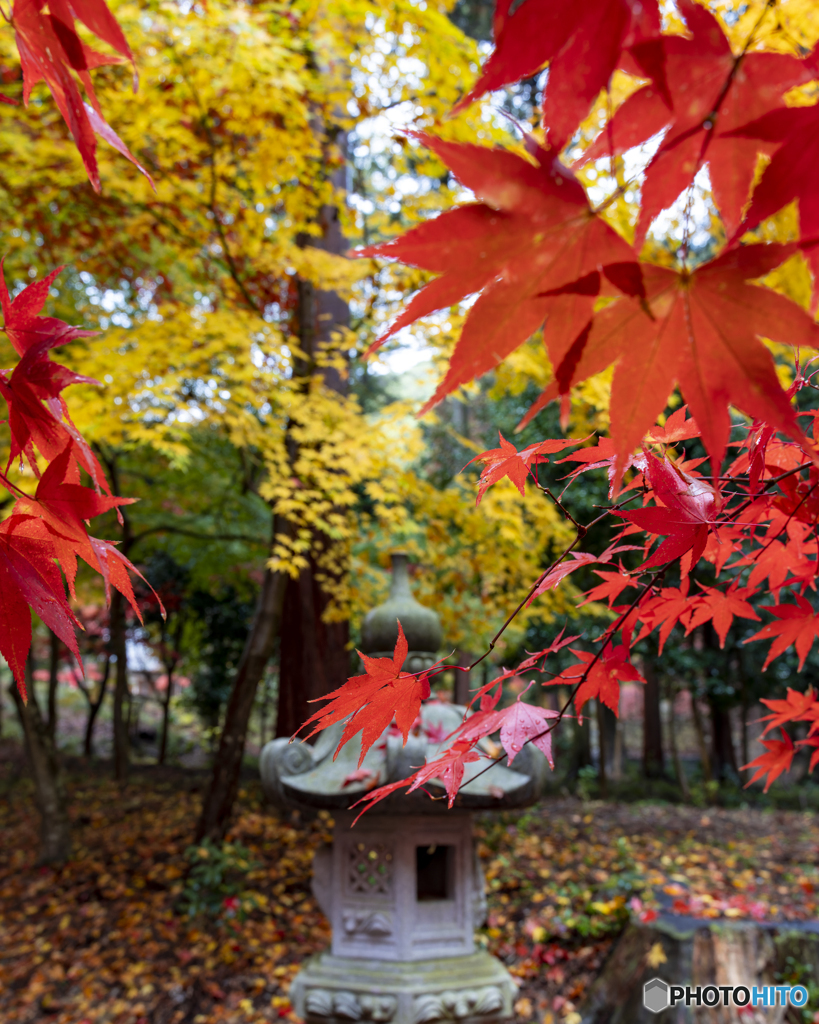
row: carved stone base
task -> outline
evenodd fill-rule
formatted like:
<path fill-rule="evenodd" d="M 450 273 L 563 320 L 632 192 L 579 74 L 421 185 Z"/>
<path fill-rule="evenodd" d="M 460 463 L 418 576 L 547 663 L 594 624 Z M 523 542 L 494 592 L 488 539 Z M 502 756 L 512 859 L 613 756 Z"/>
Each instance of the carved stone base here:
<path fill-rule="evenodd" d="M 311 958 L 292 982 L 291 997 L 296 1013 L 310 1024 L 349 1024 L 356 1021 L 371 1021 L 377 1024 L 433 1024 L 440 1021 L 456 1024 L 494 1024 L 511 1018 L 515 984 L 503 965 L 488 953 L 481 951 L 466 956 L 407 962 L 367 961 L 324 954 Z"/>

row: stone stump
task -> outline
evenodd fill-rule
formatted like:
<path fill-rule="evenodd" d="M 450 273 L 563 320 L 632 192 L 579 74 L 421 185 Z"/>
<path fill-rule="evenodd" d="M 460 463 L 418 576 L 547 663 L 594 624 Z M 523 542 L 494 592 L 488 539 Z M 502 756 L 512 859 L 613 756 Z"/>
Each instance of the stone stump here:
<path fill-rule="evenodd" d="M 787 1024 L 800 1024 L 804 1019 L 799 1009 L 786 1007 L 716 1007 L 676 1006 L 655 1014 L 643 1006 L 643 985 L 656 977 L 670 985 L 773 985 L 791 971 L 794 963 L 804 968 L 802 983 L 819 982 L 819 922 L 756 923 L 747 921 L 699 920 L 668 914 L 649 925 L 629 924 L 614 947 L 580 1010 L 583 1024 Z M 658 951 L 666 960 L 659 963 Z"/>

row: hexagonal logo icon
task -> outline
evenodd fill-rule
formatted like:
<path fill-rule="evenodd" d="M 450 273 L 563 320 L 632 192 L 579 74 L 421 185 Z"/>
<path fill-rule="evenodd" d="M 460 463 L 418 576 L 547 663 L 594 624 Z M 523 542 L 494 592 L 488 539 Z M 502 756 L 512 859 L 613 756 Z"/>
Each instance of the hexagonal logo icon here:
<path fill-rule="evenodd" d="M 645 983 L 644 988 L 643 1002 L 645 1008 L 654 1013 L 660 1013 L 668 1007 L 670 1002 L 669 995 L 669 985 L 660 979 L 656 977 Z"/>

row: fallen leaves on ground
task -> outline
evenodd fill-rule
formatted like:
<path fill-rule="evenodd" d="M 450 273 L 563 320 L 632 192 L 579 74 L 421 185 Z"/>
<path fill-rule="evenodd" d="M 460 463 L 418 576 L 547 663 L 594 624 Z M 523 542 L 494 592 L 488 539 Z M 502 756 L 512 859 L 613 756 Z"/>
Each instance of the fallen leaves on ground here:
<path fill-rule="evenodd" d="M 19 783 L 5 807 L 0 803 L 0 830 L 5 838 L 0 851 L 0 1019 L 6 1024 L 35 1024 L 47 1020 L 59 1024 L 168 1024 L 295 1020 L 288 997 L 289 984 L 303 959 L 328 945 L 330 931 L 309 890 L 313 850 L 328 838 L 326 816 L 297 826 L 260 807 L 252 785 L 242 798 L 242 809 L 230 838 L 243 844 L 262 866 L 247 876 L 252 908 L 243 922 L 237 917 L 188 919 L 176 910 L 187 864 L 183 854 L 191 843 L 200 797 L 174 782 L 137 775 L 122 796 L 115 784 L 90 777 L 71 780 L 76 859 L 60 870 L 34 867 L 38 824 L 27 782 Z"/>
<path fill-rule="evenodd" d="M 35 867 L 38 822 L 28 779 L 17 780 L 0 812 L 0 1018 L 6 1024 L 246 1024 L 295 1019 L 288 997 L 290 983 L 304 958 L 328 946 L 330 931 L 309 890 L 313 850 L 330 837 L 330 819 L 325 813 L 311 822 L 284 818 L 261 804 L 256 782 L 245 784 L 230 840 L 246 849 L 252 861 L 243 898 L 225 900 L 229 910 L 246 908 L 246 917 L 188 919 L 178 909 L 198 803 L 202 778 L 180 770 L 139 771 L 123 793 L 94 768 L 70 776 L 76 857 L 62 870 Z M 489 914 L 477 940 L 502 960 L 521 984 L 516 1003 L 517 1019 L 562 1024 L 573 1017 L 630 910 L 696 911 L 701 917 L 815 918 L 819 829 L 812 815 L 657 806 L 590 804 L 568 799 L 545 802 L 527 813 L 482 818 L 475 827 L 487 882 Z"/>
<path fill-rule="evenodd" d="M 654 805 L 587 804 L 568 799 L 545 803 L 523 814 L 484 818 L 477 830 L 488 890 L 489 914 L 480 938 L 522 983 L 515 1011 L 519 1019 L 563 1024 L 578 1008 L 629 914 L 652 919 L 659 911 L 705 918 L 804 919 L 817 917 L 819 827 L 813 814 Z"/>

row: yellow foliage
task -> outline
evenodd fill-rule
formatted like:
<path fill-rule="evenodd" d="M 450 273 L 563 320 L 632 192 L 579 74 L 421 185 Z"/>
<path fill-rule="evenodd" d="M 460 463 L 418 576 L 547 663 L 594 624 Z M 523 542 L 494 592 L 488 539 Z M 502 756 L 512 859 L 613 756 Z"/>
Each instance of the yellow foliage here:
<path fill-rule="evenodd" d="M 116 66 L 94 71 L 95 85 L 109 121 L 153 176 L 157 191 L 111 147 L 99 145 L 102 199 L 93 196 L 74 145 L 44 88 L 36 90 L 30 109 L 6 107 L 0 114 L 0 202 L 7 273 L 19 282 L 68 262 L 70 269 L 60 282 L 54 310 L 76 323 L 78 314 L 104 331 L 61 354 L 71 367 L 101 383 L 73 389 L 68 396 L 77 425 L 92 442 L 120 448 L 150 446 L 184 469 L 191 430 L 212 427 L 263 462 L 266 476 L 260 494 L 297 529 L 274 550 L 274 564 L 298 572 L 315 529 L 341 542 L 351 536 L 354 487 L 374 473 L 372 451 L 388 451 L 387 438 L 363 418 L 356 402 L 325 387 L 322 374 L 329 366 L 346 373 L 347 353 L 358 340 L 345 330 L 315 358 L 316 373 L 306 381 L 298 372 L 299 345 L 291 326 L 298 280 L 349 299 L 373 267 L 321 249 L 322 218 L 335 206 L 350 237 L 359 229 L 342 194 L 345 134 L 387 108 L 424 101 L 423 124 L 443 115 L 474 75 L 476 45 L 450 23 L 443 9 L 400 0 L 385 11 L 364 0 L 299 0 L 285 8 L 272 1 L 249 6 L 225 0 L 193 5 L 125 0 L 111 4 L 134 50 L 142 81 L 134 98 L 128 68 Z M 0 36 L 0 57 L 9 66 L 16 64 L 10 32 Z M 463 134 L 483 125 L 475 110 L 450 128 Z M 390 159 L 398 176 L 408 167 L 400 146 Z M 394 187 L 390 181 L 377 199 L 383 207 Z M 448 204 L 448 189 L 442 188 L 434 202 Z"/>
<path fill-rule="evenodd" d="M 819 38 L 819 11 L 813 0 L 778 0 L 773 5 L 764 0 L 749 0 L 740 5 L 731 0 L 698 0 L 717 16 L 735 53 L 740 53 L 750 36 L 753 40 L 750 49 L 787 53 L 797 56 L 803 56 L 812 49 Z"/>

